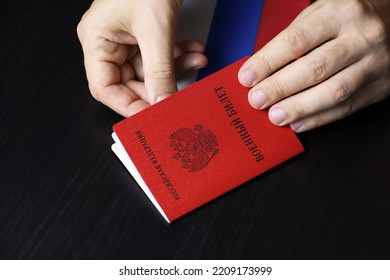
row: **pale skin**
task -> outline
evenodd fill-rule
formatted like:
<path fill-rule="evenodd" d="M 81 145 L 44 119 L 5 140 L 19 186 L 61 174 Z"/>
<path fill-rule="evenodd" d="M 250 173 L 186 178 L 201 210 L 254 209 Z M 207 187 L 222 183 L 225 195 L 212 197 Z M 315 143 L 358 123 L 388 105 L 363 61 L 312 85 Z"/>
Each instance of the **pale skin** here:
<path fill-rule="evenodd" d="M 242 85 L 251 88 L 248 97 L 249 102 L 255 109 L 262 110 L 269 109 L 269 117 L 272 123 L 279 126 L 290 125 L 295 132 L 302 132 L 315 128 L 347 116 L 364 107 L 382 100 L 390 95 L 390 0 L 318 0 L 302 12 L 293 23 L 248 60 L 239 71 L 238 78 Z M 92 94 L 95 98 L 125 117 L 130 116 L 164 98 L 176 91 L 176 76 L 203 67 L 208 63 L 203 53 L 204 49 L 200 43 L 193 41 L 175 44 L 174 40 L 177 21 L 182 1 L 168 0 L 119 0 L 115 2 L 108 0 L 96 0 L 80 22 L 78 29 L 78 33 L 84 52 L 86 72 Z"/>
<path fill-rule="evenodd" d="M 176 76 L 192 70 L 204 67 L 207 63 L 207 58 L 203 55 L 204 47 L 199 42 L 190 41 L 175 43 L 175 33 L 177 22 L 182 4 L 182 0 L 115 0 L 95 0 L 88 11 L 84 14 L 77 28 L 78 36 L 83 48 L 85 68 L 91 94 L 98 100 L 123 116 L 128 117 L 142 110 L 177 91 L 176 86 Z"/>

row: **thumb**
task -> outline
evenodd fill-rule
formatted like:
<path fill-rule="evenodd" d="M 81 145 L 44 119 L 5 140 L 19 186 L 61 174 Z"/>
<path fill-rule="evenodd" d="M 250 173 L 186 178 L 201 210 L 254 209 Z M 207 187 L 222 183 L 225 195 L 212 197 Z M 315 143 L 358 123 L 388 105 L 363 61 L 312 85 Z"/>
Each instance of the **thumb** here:
<path fill-rule="evenodd" d="M 153 104 L 177 91 L 177 87 L 176 80 L 174 62 L 174 56 L 173 52 L 174 46 L 174 40 L 175 32 L 169 33 L 160 32 L 154 36 L 148 36 L 148 40 L 145 42 L 139 42 L 139 45 L 143 62 L 145 87 L 149 104 Z"/>

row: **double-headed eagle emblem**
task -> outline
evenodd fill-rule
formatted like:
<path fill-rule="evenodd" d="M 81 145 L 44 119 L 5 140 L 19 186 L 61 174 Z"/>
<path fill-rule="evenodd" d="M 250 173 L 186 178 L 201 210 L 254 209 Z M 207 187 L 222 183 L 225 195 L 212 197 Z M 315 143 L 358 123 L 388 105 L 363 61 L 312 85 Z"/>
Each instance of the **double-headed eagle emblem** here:
<path fill-rule="evenodd" d="M 173 158 L 180 161 L 183 168 L 187 169 L 190 172 L 196 172 L 204 169 L 219 151 L 217 137 L 209 130 L 205 130 L 203 126 L 197 124 L 193 130 L 188 128 L 181 128 L 173 132 L 169 137 L 170 145 L 175 151 Z"/>

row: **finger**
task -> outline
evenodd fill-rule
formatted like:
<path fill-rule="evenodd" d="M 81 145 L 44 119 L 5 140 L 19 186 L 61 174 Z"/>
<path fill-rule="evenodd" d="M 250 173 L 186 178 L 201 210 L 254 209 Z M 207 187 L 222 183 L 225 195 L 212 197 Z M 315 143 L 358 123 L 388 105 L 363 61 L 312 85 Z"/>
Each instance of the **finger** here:
<path fill-rule="evenodd" d="M 177 43 L 174 48 L 174 57 L 176 58 L 186 53 L 194 52 L 203 53 L 204 53 L 205 49 L 202 43 L 192 40 L 185 40 L 187 41 L 182 41 Z"/>
<path fill-rule="evenodd" d="M 358 60 L 362 55 L 364 49 L 365 41 L 353 32 L 352 34 L 339 37 L 324 44 L 303 57 L 295 61 L 264 80 L 250 90 L 249 95 L 249 101 L 254 108 L 259 109 L 264 109 L 285 98 L 321 82 L 338 72 L 342 69 Z"/>
<path fill-rule="evenodd" d="M 133 68 L 127 61 L 120 66 L 119 67 L 120 78 L 120 82 L 124 84 L 128 81 L 130 80 L 134 80 L 135 78 L 135 73 Z"/>
<path fill-rule="evenodd" d="M 304 19 L 299 20 L 292 24 L 279 34 L 262 49 L 249 58 L 240 69 L 238 77 L 241 84 L 247 87 L 251 87 L 258 83 L 262 80 L 290 62 L 306 53 L 315 47 L 336 36 L 340 27 L 332 20 L 330 15 L 326 13 L 320 13 L 318 8 L 316 11 L 306 15 Z"/>
<path fill-rule="evenodd" d="M 159 96 L 167 96 L 177 91 L 176 84 L 174 64 L 173 57 L 173 53 L 169 52 L 168 47 L 161 52 L 157 54 L 158 50 L 156 52 L 156 49 L 148 51 L 144 51 L 143 53 L 149 53 L 150 57 L 146 57 L 143 59 L 144 73 L 144 79 L 146 87 L 148 94 L 148 100 L 150 104 L 154 104 Z M 150 51 L 155 52 L 150 55 Z"/>
<path fill-rule="evenodd" d="M 269 113 L 269 117 L 272 123 L 282 126 L 306 117 L 337 106 L 348 98 L 364 84 L 368 82 L 365 70 L 363 70 L 366 64 L 366 60 L 361 60 L 344 69 L 327 80 L 316 86 L 294 95 L 279 102 L 270 108 Z"/>
<path fill-rule="evenodd" d="M 125 117 L 128 117 L 144 109 L 150 105 L 138 96 L 141 92 L 136 92 L 131 89 L 120 82 L 120 75 L 119 68 L 115 65 L 111 63 L 107 62 L 96 63 L 95 66 L 99 74 L 95 75 L 96 79 L 99 79 L 99 76 L 103 76 L 105 72 L 106 73 L 113 76 L 118 78 L 118 82 L 111 82 L 104 86 L 102 84 L 94 83 L 94 79 L 90 79 L 90 83 L 95 84 L 91 88 L 91 93 L 96 99 L 112 109 L 113 110 L 118 113 Z"/>
<path fill-rule="evenodd" d="M 101 90 L 99 97 L 100 101 L 107 106 L 119 114 L 125 117 L 128 117 L 137 113 L 150 106 L 148 103 L 141 99 L 136 94 L 123 84 L 115 84 Z"/>
<path fill-rule="evenodd" d="M 344 118 L 361 109 L 372 104 L 379 102 L 385 98 L 389 93 L 385 90 L 389 85 L 384 88 L 381 84 L 386 82 L 388 83 L 390 82 L 381 80 L 370 84 L 363 89 L 357 92 L 349 98 L 344 101 L 337 106 L 320 112 L 311 116 L 309 116 L 290 125 L 293 130 L 298 133 L 310 130 L 338 120 Z M 380 94 L 372 95 L 372 91 L 378 91 L 378 86 L 381 90 Z"/>
<path fill-rule="evenodd" d="M 191 71 L 200 69 L 206 66 L 208 62 L 206 56 L 200 53 L 194 52 L 190 53 L 187 53 L 180 56 L 176 58 L 175 59 L 176 78 L 178 78 L 187 73 L 191 72 Z"/>
<path fill-rule="evenodd" d="M 349 98 L 366 85 L 385 78 L 382 77 L 387 77 L 389 56 L 386 48 L 378 47 L 373 50 L 373 54 L 368 55 L 345 68 L 321 83 L 297 94 L 291 96 L 273 105 L 269 112 L 270 121 L 277 125 L 286 125 L 306 117 L 337 106 Z M 370 96 L 375 96 L 378 94 L 374 91 Z"/>
<path fill-rule="evenodd" d="M 140 99 L 145 100 L 146 100 L 147 96 L 144 83 L 135 79 L 135 75 L 133 67 L 128 63 L 126 62 L 119 67 L 120 77 L 120 83 L 124 84 L 124 85 L 137 95 Z"/>
<path fill-rule="evenodd" d="M 89 51 L 85 52 L 85 67 L 91 93 L 95 99 L 101 102 L 123 116 L 127 117 L 149 106 L 149 104 L 141 99 L 134 90 L 132 90 L 121 83 L 121 80 L 131 79 L 133 75 L 131 69 L 122 66 L 124 72 L 122 73 L 118 64 L 122 63 L 126 59 L 127 49 L 125 46 L 119 45 L 104 41 L 104 44 L 97 48 L 96 51 Z"/>
<path fill-rule="evenodd" d="M 124 45 L 120 45 L 102 38 L 98 38 L 94 39 L 91 39 L 83 45 L 84 55 L 84 62 L 87 76 L 90 86 L 94 89 L 104 88 L 112 84 L 119 82 L 121 77 L 119 72 L 118 65 L 122 65 L 126 60 L 128 48 Z"/>
<path fill-rule="evenodd" d="M 177 91 L 174 64 L 174 40 L 175 32 L 172 31 L 173 26 L 160 26 L 157 24 L 150 30 L 150 34 L 141 36 L 137 36 L 143 63 L 144 80 L 148 97 L 147 100 L 149 104 L 155 104 L 158 98 L 168 96 Z M 174 24 L 172 23 L 168 23 L 167 25 Z"/>
<path fill-rule="evenodd" d="M 189 71 L 202 68 L 207 65 L 207 58 L 203 55 L 204 51 L 204 46 L 200 43 L 196 41 L 189 40 L 177 43 L 174 48 L 174 61 L 176 78 L 180 76 Z M 144 81 L 143 63 L 141 55 L 139 52 L 128 60 L 133 67 L 135 74 L 135 78 L 140 81 Z"/>

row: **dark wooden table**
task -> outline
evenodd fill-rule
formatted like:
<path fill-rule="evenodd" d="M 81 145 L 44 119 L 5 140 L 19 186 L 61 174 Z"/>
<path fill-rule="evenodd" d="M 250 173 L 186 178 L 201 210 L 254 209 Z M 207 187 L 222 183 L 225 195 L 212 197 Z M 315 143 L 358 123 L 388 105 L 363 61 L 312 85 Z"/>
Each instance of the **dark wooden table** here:
<path fill-rule="evenodd" d="M 305 153 L 212 202 L 170 225 L 165 222 L 110 149 L 112 125 L 122 118 L 93 99 L 89 93 L 83 67 L 83 58 L 75 30 L 78 20 L 91 2 L 70 0 L 38 1 L 6 1 L 0 10 L 2 29 L 0 55 L 0 258 L 7 259 L 261 259 L 390 259 L 390 100 L 377 104 L 339 122 L 299 135 L 306 149 Z"/>

